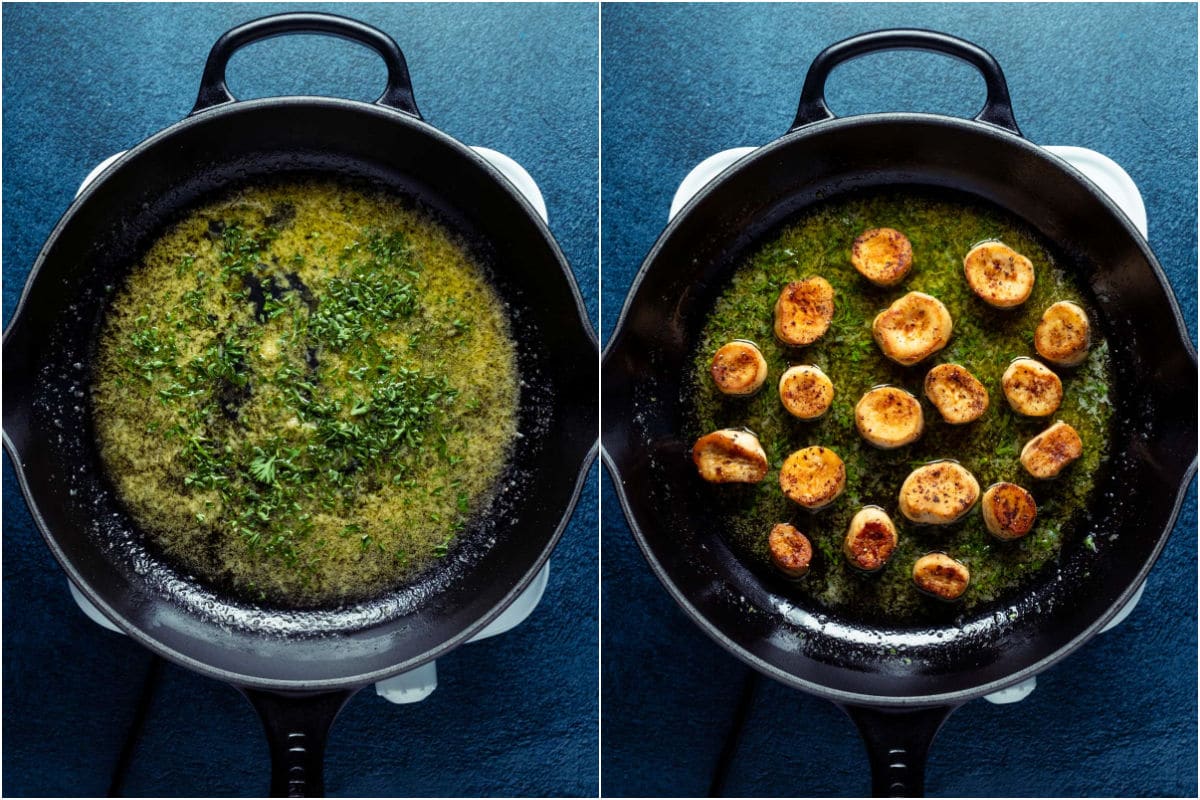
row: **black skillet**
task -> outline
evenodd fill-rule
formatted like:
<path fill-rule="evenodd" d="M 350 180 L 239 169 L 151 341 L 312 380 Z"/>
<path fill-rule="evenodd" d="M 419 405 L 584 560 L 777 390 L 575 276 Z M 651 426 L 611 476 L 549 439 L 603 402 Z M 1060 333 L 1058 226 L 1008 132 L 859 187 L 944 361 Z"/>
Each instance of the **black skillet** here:
<path fill-rule="evenodd" d="M 209 54 L 196 106 L 188 117 L 136 146 L 103 172 L 69 207 L 39 254 L 3 342 L 3 437 L 34 519 L 63 569 L 88 599 L 127 634 L 160 656 L 241 688 L 262 717 L 271 745 L 273 794 L 322 792 L 321 760 L 327 729 L 356 689 L 437 658 L 470 638 L 504 610 L 538 573 L 567 523 L 595 448 L 596 428 L 596 344 L 568 264 L 536 212 L 504 178 L 470 149 L 423 122 L 416 107 L 404 58 L 388 35 L 350 19 L 321 14 L 284 14 L 251 22 L 222 35 Z M 180 573 L 145 545 L 99 468 L 86 397 L 94 341 L 110 292 L 157 234 L 195 204 L 240 183 L 292 174 L 332 176 L 376 185 L 412 198 L 465 236 L 511 310 L 524 383 L 519 424 L 523 438 L 503 479 L 506 489 L 484 516 L 468 527 L 448 559 L 410 585 L 360 603 L 335 609 L 289 611 L 242 602 Z M 235 102 L 225 86 L 225 65 L 236 50 L 255 41 L 292 32 L 334 35 L 372 47 L 388 65 L 387 89 L 374 104 L 316 97 L 287 97 Z"/>
<path fill-rule="evenodd" d="M 816 57 L 807 75 L 795 121 L 787 134 L 743 158 L 702 189 L 661 234 L 637 275 L 602 366 L 602 449 L 631 528 L 650 566 L 685 612 L 719 644 L 767 676 L 834 701 L 852 717 L 867 743 L 875 794 L 920 793 L 928 746 L 947 716 L 964 702 L 1022 681 L 1077 649 L 1119 611 L 1144 579 L 1166 540 L 1196 465 L 1196 376 L 1194 351 L 1163 272 L 1144 239 L 1106 196 L 1072 167 L 1023 138 L 1015 122 L 1003 73 L 991 55 L 966 41 L 925 30 L 892 30 L 865 34 L 833 45 Z M 1006 209 L 1055 245 L 1060 262 L 1087 288 L 1111 347 L 1115 389 L 1111 455 L 1090 504 L 1056 563 L 1022 591 L 945 624 L 911 627 L 869 625 L 795 602 L 781 582 L 754 573 L 733 554 L 713 520 L 721 518 L 711 492 L 696 476 L 686 439 L 690 365 L 700 328 L 735 267 L 802 209 L 852 192 L 898 186 L 953 193 Z M 835 65 L 868 53 L 898 48 L 933 51 L 961 59 L 981 71 L 988 99 L 974 120 L 895 112 L 836 119 L 824 102 L 824 83 Z M 1093 533 L 1098 554 L 1078 545 L 1087 532 Z"/>

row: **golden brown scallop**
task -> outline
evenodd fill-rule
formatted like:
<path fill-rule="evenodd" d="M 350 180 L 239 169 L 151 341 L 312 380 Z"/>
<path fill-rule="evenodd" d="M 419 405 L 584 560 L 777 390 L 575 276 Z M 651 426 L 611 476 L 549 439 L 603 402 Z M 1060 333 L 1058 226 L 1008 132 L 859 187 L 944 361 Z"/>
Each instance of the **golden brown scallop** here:
<path fill-rule="evenodd" d="M 855 408 L 855 421 L 859 432 L 867 442 L 882 449 L 892 449 L 912 443 L 920 437 L 924 429 L 923 412 L 919 401 L 907 391 L 891 386 L 880 386 L 870 390 L 862 396 Z"/>
<path fill-rule="evenodd" d="M 724 345 L 717 350 L 711 362 L 710 373 L 718 390 L 727 395 L 738 396 L 749 396 L 760 390 L 768 375 L 768 366 L 765 358 L 760 350 L 754 343 L 744 340 L 735 340 Z"/>
<path fill-rule="evenodd" d="M 935 525 L 951 524 L 962 518 L 977 501 L 980 491 L 979 484 L 973 475 L 961 465 L 952 461 L 938 461 L 916 468 L 904 481 L 899 494 L 899 507 L 902 514 L 913 522 Z"/>
<path fill-rule="evenodd" d="M 846 472 L 842 459 L 832 450 L 819 446 L 810 446 L 791 453 L 782 465 L 779 478 L 782 491 L 791 500 L 811 510 L 826 506 L 839 496 L 845 488 Z"/>
<path fill-rule="evenodd" d="M 921 557 L 914 563 L 912 573 L 913 580 L 918 589 L 940 600 L 949 601 L 958 600 L 965 592 L 970 582 L 970 572 L 966 565 L 943 553 L 933 552 Z"/>
<path fill-rule="evenodd" d="M 722 429 L 698 438 L 692 450 L 693 461 L 703 479 L 715 483 L 758 483 L 765 477 L 768 469 L 768 462 L 765 452 L 756 436 L 746 431 L 731 429 Z"/>
<path fill-rule="evenodd" d="M 882 568 L 892 556 L 898 544 L 899 539 L 895 525 L 883 509 L 876 506 L 867 506 L 860 510 L 852 519 L 843 543 L 843 552 L 847 560 L 853 567 L 866 572 L 875 572 Z"/>
<path fill-rule="evenodd" d="M 938 299 L 920 292 L 911 292 L 897 300 L 886 310 L 876 316 L 872 328 L 874 338 L 885 356 L 898 363 L 907 366 L 917 363 L 945 347 L 952 334 L 953 322 L 948 310 Z"/>
<path fill-rule="evenodd" d="M 911 243 L 904 234 L 891 228 L 876 228 L 865 231 L 855 239 L 852 246 L 851 263 L 857 271 L 875 285 L 883 287 L 893 286 L 901 282 L 908 274 L 912 266 L 913 254 Z"/>
<path fill-rule="evenodd" d="M 1090 324 L 1086 314 L 1080 306 L 1068 301 L 1061 301 L 1053 304 L 1046 309 L 1035 331 L 1034 343 L 1036 351 L 1047 361 L 1060 366 L 1076 366 L 1086 359 L 1090 341 Z"/>
<path fill-rule="evenodd" d="M 775 525 L 770 532 L 768 542 L 773 564 L 781 572 L 790 578 L 800 578 L 810 570 L 813 554 L 813 548 L 808 538 L 791 524 L 781 523 Z"/>
<path fill-rule="evenodd" d="M 1043 364 L 1031 358 L 1022 357 L 1014 360 L 1002 376 L 1002 387 L 1009 404 L 1014 411 L 1025 416 L 1039 417 L 1052 415 L 1059 407 L 1063 397 L 1063 389 L 1061 381 L 1055 373 Z"/>
<path fill-rule="evenodd" d="M 791 367 L 782 374 L 779 384 L 780 399 L 786 411 L 795 417 L 806 420 L 818 418 L 827 412 L 831 405 L 834 395 L 834 387 L 832 382 L 820 368 L 810 365 L 799 365 Z"/>
<path fill-rule="evenodd" d="M 974 293 L 987 303 L 998 308 L 1011 308 L 1022 304 L 1029 296 L 1034 286 L 1035 274 L 1032 262 L 1023 255 L 999 241 L 988 241 L 977 245 L 968 252 L 964 259 L 964 270 L 967 282 Z"/>
<path fill-rule="evenodd" d="M 955 425 L 969 423 L 981 417 L 989 406 L 989 395 L 983 384 L 965 368 L 956 364 L 941 364 L 932 368 L 925 378 L 924 387 L 925 395 L 937 409 L 946 422 Z"/>
<path fill-rule="evenodd" d="M 983 494 L 981 505 L 982 517 L 989 532 L 997 538 L 1004 541 L 1018 539 L 1028 534 L 1036 521 L 1037 509 L 1034 499 L 1030 492 L 1018 485 L 1006 482 L 999 482 L 989 487 Z"/>
<path fill-rule="evenodd" d="M 830 283 L 822 277 L 814 276 L 801 281 L 792 282 L 786 285 L 780 294 L 774 309 L 774 330 L 777 337 L 782 343 L 792 346 L 804 346 L 812 343 L 825 334 L 829 327 L 834 314 L 834 290 Z"/>
<path fill-rule="evenodd" d="M 1077 431 L 1067 423 L 1059 421 L 1031 439 L 1023 448 L 1020 455 L 1021 464 L 1031 476 L 1041 479 L 1054 478 L 1066 467 L 1081 456 L 1083 451 L 1083 443 Z"/>

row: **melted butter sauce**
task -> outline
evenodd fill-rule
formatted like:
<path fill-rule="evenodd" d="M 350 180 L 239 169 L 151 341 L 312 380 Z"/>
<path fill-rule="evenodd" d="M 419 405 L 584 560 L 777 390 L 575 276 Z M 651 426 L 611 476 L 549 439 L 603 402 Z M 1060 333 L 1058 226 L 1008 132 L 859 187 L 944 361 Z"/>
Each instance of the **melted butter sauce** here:
<path fill-rule="evenodd" d="M 106 314 L 92 390 L 95 426 L 102 460 L 127 508 L 149 540 L 186 571 L 241 596 L 296 607 L 326 606 L 363 598 L 412 579 L 452 549 L 455 535 L 487 507 L 517 431 L 519 395 L 516 349 L 503 303 L 461 241 L 423 212 L 389 195 L 313 180 L 246 189 L 198 209 L 165 233 L 132 271 Z"/>
<path fill-rule="evenodd" d="M 816 550 L 812 570 L 787 591 L 802 600 L 864 620 L 920 621 L 936 611 L 911 583 L 911 566 L 921 555 L 938 549 L 968 565 L 972 580 L 961 602 L 967 610 L 1018 589 L 1056 558 L 1092 492 L 1095 473 L 1107 456 L 1111 412 L 1109 351 L 1089 302 L 1037 237 L 1003 213 L 940 196 L 905 191 L 874 194 L 830 202 L 802 216 L 740 266 L 716 302 L 700 338 L 693 362 L 692 436 L 727 427 L 747 427 L 759 436 L 772 467 L 763 482 L 752 486 L 710 486 L 723 510 L 722 532 L 738 554 L 762 574 L 772 571 L 766 536 L 776 522 L 790 522 L 810 538 Z M 977 506 L 960 522 L 947 526 L 917 526 L 898 513 L 898 490 L 911 469 L 938 459 L 956 459 L 974 474 L 983 490 L 996 481 L 1013 481 L 1033 491 L 1039 515 L 1032 533 L 1015 542 L 1001 542 L 988 535 Z M 1009 407 L 999 383 L 1005 368 L 1018 356 L 1034 356 L 1033 333 L 1044 309 L 1058 300 L 1073 300 L 1089 312 L 1093 341 L 1087 361 L 1075 368 L 1050 367 L 1062 378 L 1065 396 L 1060 409 L 1051 418 L 1020 418 Z M 902 367 L 884 357 L 871 336 L 874 315 L 911 290 L 932 294 L 948 307 L 955 325 L 947 348 L 913 367 Z M 972 294 L 963 275 L 962 258 L 975 243 L 997 238 L 1033 260 L 1037 278 L 1031 298 L 1015 310 L 994 310 Z M 888 452 L 864 442 L 854 424 L 854 406 L 866 390 L 885 383 L 905 389 L 921 400 L 926 430 L 917 442 Z M 825 277 L 835 289 L 835 316 L 827 335 L 807 348 L 786 348 L 773 337 L 772 308 L 784 284 L 813 275 Z M 846 492 L 827 508 L 811 513 L 789 502 L 779 489 L 779 467 L 790 452 L 813 444 L 832 448 L 846 462 Z M 850 248 L 857 234 L 874 227 L 893 227 L 909 237 L 914 251 L 913 270 L 899 286 L 884 289 L 869 284 L 850 264 Z M 960 426 L 948 425 L 922 393 L 925 374 L 939 362 L 964 365 L 989 390 L 989 408 L 980 420 Z M 862 507 L 873 504 L 884 508 L 899 528 L 900 546 L 880 573 L 865 575 L 848 566 L 840 550 L 850 519 Z M 733 339 L 750 339 L 762 349 L 771 371 L 762 392 L 747 400 L 720 395 L 708 374 L 712 353 Z M 1022 445 L 1057 419 L 1072 424 L 1084 440 L 1084 455 L 1054 481 L 1034 481 L 1018 463 Z M 792 364 L 816 364 L 834 381 L 835 397 L 829 413 L 815 421 L 801 421 L 787 414 L 778 398 L 778 377 Z"/>

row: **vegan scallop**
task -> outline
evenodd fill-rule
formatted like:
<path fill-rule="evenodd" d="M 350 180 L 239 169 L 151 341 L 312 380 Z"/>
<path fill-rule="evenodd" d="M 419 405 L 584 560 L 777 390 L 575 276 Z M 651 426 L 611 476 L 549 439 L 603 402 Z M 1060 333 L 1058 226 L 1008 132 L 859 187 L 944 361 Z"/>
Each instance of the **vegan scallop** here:
<path fill-rule="evenodd" d="M 912 574 L 913 580 L 918 589 L 927 594 L 944 601 L 957 601 L 965 592 L 970 582 L 970 572 L 966 565 L 943 553 L 933 552 L 919 558 L 913 565 Z"/>
<path fill-rule="evenodd" d="M 876 506 L 867 506 L 860 510 L 851 520 L 843 544 L 843 552 L 847 560 L 853 567 L 866 572 L 875 572 L 882 568 L 892 556 L 899 542 L 899 538 L 895 525 L 883 509 Z"/>
<path fill-rule="evenodd" d="M 1045 359 L 1054 364 L 1066 367 L 1078 365 L 1087 357 L 1090 337 L 1090 324 L 1087 316 L 1081 307 L 1069 301 L 1061 301 L 1053 304 L 1046 309 L 1035 331 L 1034 342 L 1036 351 Z"/>
<path fill-rule="evenodd" d="M 880 449 L 892 449 L 912 443 L 920 437 L 924 428 L 923 412 L 919 401 L 909 392 L 890 386 L 880 386 L 866 392 L 855 407 L 855 421 L 859 432 L 866 441 Z"/>
<path fill-rule="evenodd" d="M 985 302 L 996 308 L 1013 308 L 1025 302 L 1032 291 L 1035 280 L 1035 273 L 1031 260 L 999 241 L 988 241 L 977 245 L 968 252 L 964 259 L 964 270 L 967 282 L 973 292 Z"/>
<path fill-rule="evenodd" d="M 1042 417 L 1052 415 L 1059 407 L 1063 397 L 1063 387 L 1060 379 L 1052 370 L 1032 358 L 1020 357 L 1013 361 L 1002 376 L 1002 387 L 1009 404 L 1014 411 L 1025 416 Z"/>
<path fill-rule="evenodd" d="M 1033 497 L 1029 491 L 1016 484 L 1005 482 L 999 482 L 991 486 L 984 492 L 981 503 L 982 517 L 989 532 L 997 538 L 1005 541 L 1018 539 L 1026 535 L 1031 531 L 1037 516 L 1037 508 Z"/>
<path fill-rule="evenodd" d="M 845 489 L 846 471 L 843 461 L 833 450 L 820 446 L 810 446 L 791 453 L 783 463 L 779 478 L 781 488 L 785 496 L 805 508 L 816 509 L 826 506 L 838 497 Z"/>
<path fill-rule="evenodd" d="M 800 419 L 809 420 L 817 418 L 826 413 L 830 407 L 834 396 L 834 386 L 828 376 L 818 367 L 810 365 L 800 365 L 791 367 L 782 374 L 779 384 L 779 395 L 783 406 L 790 414 Z"/>
<path fill-rule="evenodd" d="M 785 575 L 791 578 L 800 578 L 810 570 L 813 554 L 812 545 L 808 538 L 791 524 L 781 523 L 773 526 L 768 538 L 768 545 L 774 566 Z"/>
<path fill-rule="evenodd" d="M 966 468 L 954 461 L 938 461 L 916 468 L 904 481 L 899 494 L 899 507 L 902 514 L 913 522 L 934 525 L 950 524 L 962 518 L 971 508 L 979 498 L 980 488 L 976 479 Z"/>
<path fill-rule="evenodd" d="M 886 357 L 902 365 L 909 366 L 915 364 L 942 349 L 949 342 L 953 328 L 953 321 L 947 307 L 935 297 L 921 292 L 909 292 L 875 317 L 872 327 L 873 337 Z"/>
<path fill-rule="evenodd" d="M 1031 439 L 1023 448 L 1020 455 L 1021 464 L 1031 476 L 1041 479 L 1050 479 L 1055 477 L 1071 463 L 1080 457 L 1083 451 L 1082 441 L 1077 431 L 1069 424 L 1059 421 Z"/>
<path fill-rule="evenodd" d="M 792 346 L 804 346 L 813 343 L 825 334 L 831 323 L 834 311 L 834 290 L 830 283 L 822 277 L 814 276 L 801 281 L 789 282 L 781 292 L 774 308 L 774 330 L 777 337 L 782 343 Z"/>
<path fill-rule="evenodd" d="M 763 480 L 768 470 L 768 462 L 765 452 L 756 436 L 746 431 L 731 429 L 722 429 L 698 438 L 692 450 L 692 459 L 700 475 L 704 480 L 714 483 L 757 483 Z"/>
<path fill-rule="evenodd" d="M 882 287 L 889 287 L 900 283 L 908 274 L 912 266 L 913 254 L 911 243 L 903 233 L 891 228 L 876 228 L 865 231 L 854 240 L 851 253 L 851 263 L 857 271 L 873 284 Z"/>
<path fill-rule="evenodd" d="M 959 365 L 947 363 L 935 366 L 926 376 L 924 383 L 924 393 L 947 423 L 957 425 L 969 423 L 981 417 L 989 406 L 989 396 L 987 390 L 981 382 L 965 368 Z"/>
<path fill-rule="evenodd" d="M 754 343 L 744 340 L 735 340 L 720 347 L 715 353 L 710 366 L 710 374 L 719 391 L 726 395 L 737 396 L 748 396 L 754 394 L 762 387 L 768 375 L 768 366 L 765 358 L 760 350 Z"/>

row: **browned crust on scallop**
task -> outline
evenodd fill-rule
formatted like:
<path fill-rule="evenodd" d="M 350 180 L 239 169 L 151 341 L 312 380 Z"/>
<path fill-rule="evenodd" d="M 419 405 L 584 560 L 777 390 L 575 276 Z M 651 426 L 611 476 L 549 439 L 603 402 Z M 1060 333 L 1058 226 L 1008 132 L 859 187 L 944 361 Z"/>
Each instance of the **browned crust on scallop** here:
<path fill-rule="evenodd" d="M 934 367 L 926 376 L 924 384 L 925 395 L 935 407 L 948 424 L 965 424 L 976 420 L 985 413 L 989 405 L 989 397 L 986 387 L 965 368 L 957 364 L 941 364 Z"/>
<path fill-rule="evenodd" d="M 813 548 L 808 538 L 791 524 L 780 523 L 773 526 L 768 538 L 768 544 L 774 566 L 789 577 L 797 578 L 807 573 L 811 565 L 813 554 Z"/>
<path fill-rule="evenodd" d="M 780 377 L 779 392 L 781 402 L 787 412 L 800 419 L 814 419 L 821 416 L 828 411 L 834 396 L 834 390 L 831 380 L 816 366 L 803 365 L 791 367 Z"/>
<path fill-rule="evenodd" d="M 898 534 L 894 525 L 884 512 L 874 509 L 863 509 L 852 519 L 843 543 L 843 552 L 848 561 L 853 567 L 866 572 L 875 572 L 882 568 L 892 556 L 898 544 Z"/>
<path fill-rule="evenodd" d="M 916 560 L 913 566 L 913 580 L 918 589 L 936 598 L 947 601 L 957 600 L 964 594 L 969 584 L 970 574 L 966 565 L 943 553 L 930 553 Z"/>
<path fill-rule="evenodd" d="M 982 515 L 986 526 L 991 534 L 1002 540 L 1011 540 L 1018 539 L 1028 534 L 1032 529 L 1037 517 L 1036 503 L 1030 492 L 1019 485 L 1007 482 L 999 482 L 989 487 L 985 492 L 982 499 Z"/>
<path fill-rule="evenodd" d="M 908 392 L 895 387 L 885 386 L 871 389 L 862 396 L 855 409 L 856 426 L 863 438 L 876 447 L 891 449 L 912 443 L 920 437 L 924 429 L 923 414 L 919 401 Z"/>
<path fill-rule="evenodd" d="M 962 465 L 949 461 L 943 461 L 924 465 L 914 470 L 905 480 L 900 490 L 899 505 L 902 514 L 913 522 L 936 525 L 953 523 L 959 520 L 973 507 L 979 496 L 979 485 L 973 475 Z"/>
<path fill-rule="evenodd" d="M 774 308 L 774 331 L 777 338 L 786 345 L 803 346 L 816 342 L 828 330 L 834 314 L 834 291 L 832 285 L 819 275 L 800 281 L 788 283 L 781 292 Z"/>
<path fill-rule="evenodd" d="M 694 445 L 692 452 L 693 463 L 704 480 L 714 483 L 758 483 L 765 477 L 768 469 L 767 457 L 756 436 L 743 431 L 729 430 L 719 430 L 700 437 Z"/>
<path fill-rule="evenodd" d="M 1083 449 L 1082 440 L 1073 427 L 1066 423 L 1059 421 L 1031 439 L 1021 451 L 1020 460 L 1023 466 L 1031 476 L 1041 479 L 1049 479 L 1055 477 L 1064 469 L 1082 455 Z"/>
<path fill-rule="evenodd" d="M 733 341 L 724 345 L 716 351 L 710 366 L 710 374 L 719 391 L 727 395 L 744 396 L 754 394 L 761 388 L 767 377 L 768 367 L 765 358 L 757 346 L 752 343 L 743 341 Z"/>
<path fill-rule="evenodd" d="M 919 292 L 909 292 L 875 317 L 872 326 L 873 337 L 886 357 L 905 366 L 911 366 L 941 350 L 949 342 L 953 329 L 953 320 L 946 306 L 933 296 Z"/>
<path fill-rule="evenodd" d="M 1081 307 L 1069 301 L 1061 301 L 1053 304 L 1046 309 L 1035 331 L 1034 342 L 1036 351 L 1048 361 L 1059 366 L 1076 366 L 1086 359 L 1090 341 L 1090 324 L 1086 314 Z"/>
<path fill-rule="evenodd" d="M 1001 242 L 994 241 L 982 243 L 971 249 L 964 258 L 964 273 L 971 290 L 988 304 L 998 308 L 1012 308 L 1025 302 L 1031 294 L 1035 278 L 1032 262 L 1028 258 Z"/>
<path fill-rule="evenodd" d="M 1055 373 L 1044 365 L 1031 358 L 1018 358 L 1011 363 L 1002 377 L 1002 386 L 1005 396 L 1013 410 L 1022 415 L 1039 417 L 1051 415 L 1057 411 L 1063 398 L 1063 389 L 1061 381 Z"/>
<path fill-rule="evenodd" d="M 801 506 L 812 509 L 820 508 L 830 503 L 840 495 L 845 488 L 846 472 L 844 462 L 833 450 L 820 446 L 812 446 L 795 451 L 788 456 L 780 471 L 780 485 L 784 495 Z"/>
<path fill-rule="evenodd" d="M 891 228 L 876 228 L 865 231 L 854 240 L 851 253 L 851 263 L 858 272 L 874 284 L 883 287 L 894 286 L 906 277 L 912 267 L 913 255 L 911 243 L 903 233 Z"/>

